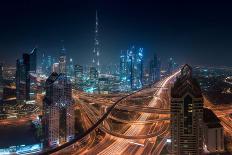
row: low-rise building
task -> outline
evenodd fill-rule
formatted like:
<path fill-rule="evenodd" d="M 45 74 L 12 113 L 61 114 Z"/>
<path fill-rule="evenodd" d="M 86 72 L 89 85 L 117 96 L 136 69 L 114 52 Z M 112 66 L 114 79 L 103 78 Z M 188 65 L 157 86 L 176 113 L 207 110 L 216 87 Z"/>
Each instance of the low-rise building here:
<path fill-rule="evenodd" d="M 222 125 L 221 126 L 220 121 L 217 117 L 213 112 L 212 110 L 205 108 L 204 109 L 204 147 L 211 153 L 223 152 L 224 150 L 224 133 Z"/>

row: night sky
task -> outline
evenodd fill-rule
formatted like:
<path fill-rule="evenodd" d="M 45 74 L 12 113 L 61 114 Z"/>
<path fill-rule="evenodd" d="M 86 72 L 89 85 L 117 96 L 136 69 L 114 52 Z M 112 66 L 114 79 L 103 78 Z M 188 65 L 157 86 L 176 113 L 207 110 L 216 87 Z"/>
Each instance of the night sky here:
<path fill-rule="evenodd" d="M 20 57 L 23 52 L 30 52 L 36 45 L 39 49 L 40 54 L 45 53 L 57 57 L 62 45 L 60 40 L 64 40 L 64 44 L 68 54 L 72 57 L 77 64 L 90 64 L 94 41 L 95 13 L 98 9 L 100 30 L 99 30 L 101 49 L 101 64 L 119 63 L 119 59 L 120 51 L 127 49 L 133 45 L 144 48 L 145 59 L 149 59 L 155 52 L 160 56 L 163 63 L 167 62 L 168 57 L 172 57 L 180 64 L 185 63 L 189 63 L 193 65 L 220 66 L 232 66 L 232 4 L 227 1 L 206 1 L 202 2 L 198 1 L 177 1 L 153 0 L 149 1 L 143 0 L 139 1 L 133 0 L 105 0 L 93 1 L 84 0 L 80 1 L 76 0 L 65 0 L 61 1 L 57 0 L 1 0 L 0 5 L 0 61 L 10 64 L 15 65 L 15 60 Z"/>

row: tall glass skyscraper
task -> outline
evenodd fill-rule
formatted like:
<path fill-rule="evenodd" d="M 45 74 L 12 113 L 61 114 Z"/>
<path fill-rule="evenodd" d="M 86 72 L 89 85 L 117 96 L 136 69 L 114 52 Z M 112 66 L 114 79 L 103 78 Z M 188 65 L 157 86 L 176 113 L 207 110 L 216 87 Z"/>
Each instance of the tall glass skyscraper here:
<path fill-rule="evenodd" d="M 70 81 L 65 74 L 62 73 L 58 74 L 54 72 L 49 77 L 46 81 L 46 93 L 45 97 L 43 101 L 43 129 L 45 137 L 44 145 L 47 147 L 53 147 L 58 145 L 69 141 L 74 138 L 75 131 L 74 126 L 75 122 L 74 111 L 74 103 L 72 97 L 72 92 L 71 83 Z"/>
<path fill-rule="evenodd" d="M 149 71 L 150 83 L 156 82 L 160 80 L 160 74 L 161 66 L 161 62 L 159 58 L 158 58 L 156 54 L 154 54 L 154 56 L 152 60 L 150 62 L 149 67 Z"/>
<path fill-rule="evenodd" d="M 35 88 L 36 83 L 35 82 L 35 77 L 37 64 L 37 50 L 35 47 L 32 52 L 29 54 L 25 53 L 23 54 L 23 58 L 17 60 L 16 69 L 16 95 L 17 101 L 21 102 L 22 101 L 26 101 L 35 100 L 36 93 Z"/>
<path fill-rule="evenodd" d="M 66 65 L 67 61 L 66 58 L 67 60 L 66 55 L 66 50 L 63 45 L 63 49 L 62 47 L 59 58 L 59 73 L 63 73 L 66 74 L 67 72 L 67 63 Z"/>
<path fill-rule="evenodd" d="M 142 88 L 143 82 L 142 84 L 143 78 L 143 48 L 140 48 L 136 49 L 133 45 L 130 50 L 125 51 L 121 53 L 120 58 L 120 69 L 121 91 L 127 91 L 134 90 Z"/>
<path fill-rule="evenodd" d="M 167 72 L 168 74 L 172 74 L 172 73 L 176 68 L 177 70 L 178 65 L 177 64 L 174 60 L 173 58 L 169 58 L 168 61 Z"/>
<path fill-rule="evenodd" d="M 67 76 L 72 77 L 74 77 L 74 70 L 73 59 L 71 58 L 69 58 L 69 60 L 67 64 Z"/>

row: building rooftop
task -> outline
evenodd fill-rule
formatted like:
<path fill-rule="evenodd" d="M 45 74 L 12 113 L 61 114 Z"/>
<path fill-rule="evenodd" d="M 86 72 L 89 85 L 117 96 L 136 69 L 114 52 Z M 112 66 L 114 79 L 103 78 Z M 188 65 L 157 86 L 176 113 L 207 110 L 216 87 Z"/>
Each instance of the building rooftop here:
<path fill-rule="evenodd" d="M 203 114 L 204 116 L 204 122 L 208 128 L 222 128 L 222 125 L 220 123 L 220 119 L 215 115 L 213 111 L 207 108 L 204 108 Z"/>
<path fill-rule="evenodd" d="M 221 128 L 223 126 L 218 122 L 214 123 L 207 124 L 208 129 L 209 128 Z"/>
<path fill-rule="evenodd" d="M 202 98 L 201 90 L 199 85 L 196 79 L 192 77 L 192 68 L 188 65 L 186 64 L 181 70 L 181 75 L 179 76 L 174 84 L 174 85 L 171 89 L 171 96 L 174 98 L 179 98 L 183 96 L 187 92 L 191 93 L 194 97 L 198 98 Z"/>
<path fill-rule="evenodd" d="M 207 123 L 220 123 L 220 121 L 217 116 L 213 113 L 213 111 L 207 108 L 204 108 L 203 114 L 204 116 L 204 122 Z"/>

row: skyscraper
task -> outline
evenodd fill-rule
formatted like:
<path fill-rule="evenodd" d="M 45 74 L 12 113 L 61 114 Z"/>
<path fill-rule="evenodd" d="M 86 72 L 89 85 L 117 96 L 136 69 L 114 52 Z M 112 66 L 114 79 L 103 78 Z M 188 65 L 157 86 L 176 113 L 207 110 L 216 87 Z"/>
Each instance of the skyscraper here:
<path fill-rule="evenodd" d="M 52 70 L 53 60 L 51 56 L 49 55 L 48 54 L 46 61 L 45 68 L 46 66 L 46 70 L 45 73 L 46 71 L 46 76 L 49 76 L 51 74 Z"/>
<path fill-rule="evenodd" d="M 128 72 L 127 59 L 127 55 L 126 51 L 121 51 L 120 60 L 120 76 L 121 90 L 128 90 L 128 79 L 129 81 L 127 73 Z"/>
<path fill-rule="evenodd" d="M 74 70 L 73 59 L 71 58 L 70 57 L 67 65 L 67 75 L 70 77 L 74 77 Z"/>
<path fill-rule="evenodd" d="M 174 154 L 179 155 L 201 155 L 203 146 L 203 99 L 200 88 L 196 80 L 192 76 L 192 69 L 189 65 L 185 65 L 181 71 L 181 75 L 179 76 L 171 89 L 171 136 L 172 150 Z"/>
<path fill-rule="evenodd" d="M 52 72 L 60 73 L 59 72 L 59 63 L 53 63 L 52 68 Z"/>
<path fill-rule="evenodd" d="M 65 46 L 63 46 L 60 52 L 59 61 L 59 73 L 63 73 L 66 74 L 67 73 L 67 69 L 66 62 L 67 64 L 66 60 L 67 62 L 66 57 L 66 49 L 63 47 Z"/>
<path fill-rule="evenodd" d="M 174 58 L 169 58 L 168 61 L 167 72 L 168 74 L 172 74 L 172 73 L 178 66 L 178 64 L 172 59 Z"/>
<path fill-rule="evenodd" d="M 74 125 L 75 122 L 74 117 L 74 103 L 72 97 L 72 92 L 71 83 L 70 81 L 65 74 L 61 73 L 60 74 L 54 73 L 52 73 L 46 81 L 46 93 L 45 97 L 43 101 L 43 127 L 45 138 L 44 144 L 48 147 L 52 147 L 69 141 L 74 138 L 74 132 L 75 134 Z"/>
<path fill-rule="evenodd" d="M 98 79 L 99 73 L 95 67 L 90 67 L 89 70 L 89 79 L 91 88 L 90 89 L 91 91 L 89 92 L 98 92 L 99 87 L 98 86 Z"/>
<path fill-rule="evenodd" d="M 36 70 L 37 56 L 37 50 L 35 47 L 32 52 L 29 54 L 25 53 L 23 54 L 23 58 L 17 60 L 16 69 L 16 97 L 18 102 L 24 101 L 35 100 L 36 93 L 35 90 L 35 85 L 36 85 L 33 77 L 35 77 Z"/>
<path fill-rule="evenodd" d="M 44 52 L 42 56 L 41 67 L 42 71 L 41 71 L 44 75 L 48 76 L 52 73 L 53 67 L 54 62 L 55 64 L 55 60 L 52 56 L 48 55 L 45 55 Z"/>
<path fill-rule="evenodd" d="M 41 71 L 44 75 L 46 71 L 46 61 L 45 54 L 43 52 L 42 56 L 41 60 L 42 58 L 41 63 Z"/>
<path fill-rule="evenodd" d="M 160 80 L 160 76 L 161 64 L 160 59 L 156 56 L 158 55 L 154 54 L 153 60 L 150 61 L 149 71 L 150 83 L 152 83 Z"/>
<path fill-rule="evenodd" d="M 83 66 L 77 65 L 75 65 L 74 68 L 75 83 L 75 86 L 76 88 L 81 90 L 82 89 L 83 77 Z"/>
<path fill-rule="evenodd" d="M 132 45 L 131 49 L 121 54 L 120 59 L 120 74 L 121 86 L 121 90 L 124 91 L 135 90 L 141 88 L 143 84 L 142 82 L 143 80 L 143 48 L 139 48 L 137 49 L 133 46 Z"/>
<path fill-rule="evenodd" d="M 93 55 L 92 62 L 92 66 L 96 68 L 99 73 L 100 71 L 100 62 L 99 58 L 100 54 L 100 48 L 99 37 L 98 30 L 99 32 L 98 23 L 99 25 L 98 20 L 98 14 L 96 10 L 96 16 L 95 27 L 95 31 L 94 44 Z"/>

